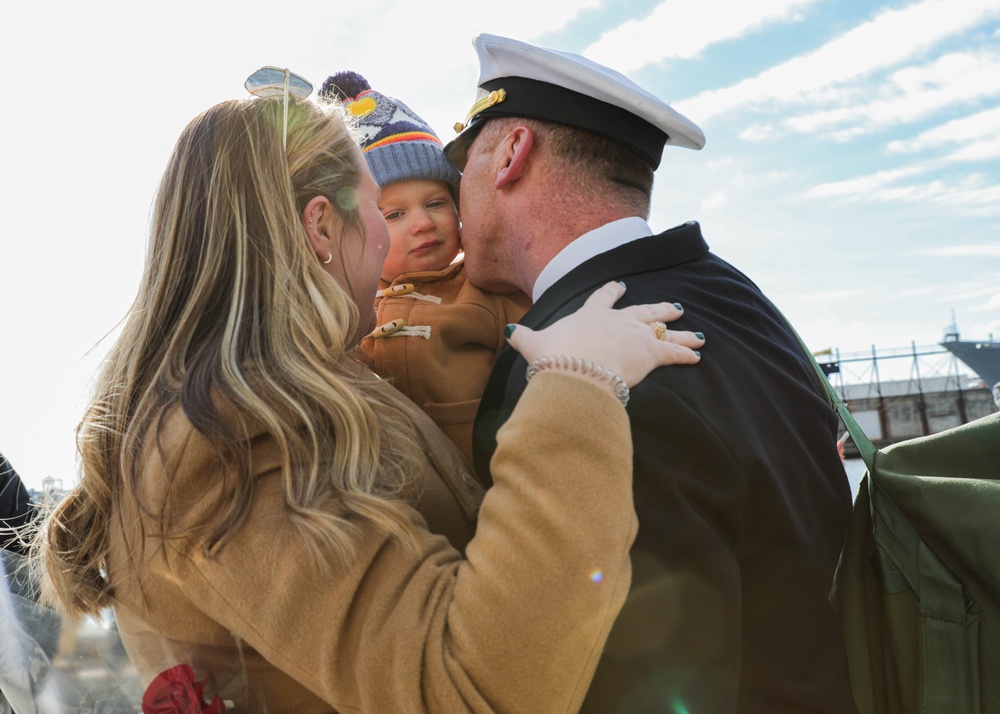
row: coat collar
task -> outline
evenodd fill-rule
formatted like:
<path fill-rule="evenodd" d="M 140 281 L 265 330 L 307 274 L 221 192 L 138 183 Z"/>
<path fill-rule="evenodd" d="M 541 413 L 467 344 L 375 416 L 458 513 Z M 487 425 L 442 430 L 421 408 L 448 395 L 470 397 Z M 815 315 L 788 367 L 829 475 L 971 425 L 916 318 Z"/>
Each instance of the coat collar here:
<path fill-rule="evenodd" d="M 547 322 L 558 310 L 578 296 L 589 293 L 610 280 L 642 272 L 657 271 L 692 261 L 708 253 L 708 246 L 701 234 L 700 226 L 696 221 L 691 221 L 656 235 L 629 242 L 591 258 L 572 270 L 545 291 L 519 323 L 534 329 Z M 637 256 L 641 256 L 642 269 L 637 268 Z"/>
<path fill-rule="evenodd" d="M 595 256 L 637 239 L 654 235 L 648 224 L 642 217 L 631 216 L 612 221 L 587 232 L 573 240 L 551 259 L 540 272 L 532 289 L 532 301 L 536 303 L 548 288 L 576 267 Z"/>

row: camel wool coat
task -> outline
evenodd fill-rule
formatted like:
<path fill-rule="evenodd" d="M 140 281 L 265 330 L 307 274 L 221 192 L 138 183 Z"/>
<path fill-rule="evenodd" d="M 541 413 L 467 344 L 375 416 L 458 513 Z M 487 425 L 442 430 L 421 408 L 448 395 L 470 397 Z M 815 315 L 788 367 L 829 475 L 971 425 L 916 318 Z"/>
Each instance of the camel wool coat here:
<path fill-rule="evenodd" d="M 498 439 L 492 487 L 483 497 L 454 448 L 413 404 L 400 395 L 397 402 L 419 423 L 428 456 L 422 472 L 413 476 L 422 489 L 408 514 L 420 534 L 415 551 L 362 518 L 353 517 L 355 553 L 348 561 L 323 568 L 309 555 L 302 532 L 291 525 L 282 490 L 283 475 L 272 440 L 262 433 L 252 440 L 252 465 L 259 487 L 249 515 L 228 542 L 209 558 L 202 549 L 203 539 L 185 530 L 213 507 L 221 479 L 213 452 L 178 407 L 168 413 L 156 447 L 144 454 L 139 494 L 146 511 L 124 498 L 114 508 L 107 575 L 114 589 L 119 627 L 129 652 L 146 680 L 179 661 L 194 665 L 198 680 L 239 661 L 233 641 L 241 642 L 250 696 L 231 692 L 222 676 L 214 684 L 243 711 L 266 711 L 272 714 L 462 712 L 571 713 L 579 708 L 614 619 L 624 601 L 630 580 L 629 549 L 637 531 L 631 488 L 631 448 L 627 415 L 607 388 L 584 378 L 556 371 L 541 373 L 531 382 Z M 460 553 L 472 530 L 471 516 L 482 496 L 475 536 Z M 169 531 L 162 533 L 159 511 L 170 517 Z"/>

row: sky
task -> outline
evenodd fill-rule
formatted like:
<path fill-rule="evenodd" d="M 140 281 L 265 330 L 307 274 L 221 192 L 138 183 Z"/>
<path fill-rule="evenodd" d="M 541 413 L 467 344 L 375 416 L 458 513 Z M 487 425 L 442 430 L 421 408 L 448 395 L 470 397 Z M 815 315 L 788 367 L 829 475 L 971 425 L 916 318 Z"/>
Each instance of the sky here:
<path fill-rule="evenodd" d="M 328 75 L 347 68 L 362 73 L 379 92 L 404 100 L 447 141 L 473 102 L 478 71 L 471 38 L 483 31 L 583 55 L 622 72 L 703 127 L 708 141 L 702 151 L 669 147 L 656 174 L 651 224 L 656 231 L 697 219 L 713 251 L 742 270 L 784 311 L 811 349 L 853 353 L 937 344 L 954 319 L 964 339 L 1000 338 L 1000 0 L 577 0 L 507 0 L 503 3 L 370 1 L 362 3 L 181 0 L 154 3 L 41 1 L 7 6 L 0 34 L 0 58 L 9 78 L 0 119 L 3 188 L 0 192 L 0 330 L 0 448 L 32 489 L 49 477 L 66 488 L 76 482 L 74 430 L 86 404 L 91 380 L 135 294 L 144 258 L 148 217 L 157 183 L 180 131 L 195 115 L 222 100 L 245 96 L 243 80 L 263 64 L 288 67 L 319 86 Z"/>

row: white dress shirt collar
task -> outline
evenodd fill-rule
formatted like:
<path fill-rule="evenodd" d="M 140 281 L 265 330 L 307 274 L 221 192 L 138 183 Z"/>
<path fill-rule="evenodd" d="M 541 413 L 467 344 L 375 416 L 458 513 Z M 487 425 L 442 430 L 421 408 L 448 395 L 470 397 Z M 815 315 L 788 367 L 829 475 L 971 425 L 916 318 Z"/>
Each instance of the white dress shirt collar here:
<path fill-rule="evenodd" d="M 559 252 L 541 271 L 532 289 L 532 301 L 536 302 L 546 290 L 576 267 L 593 257 L 619 246 L 637 239 L 653 235 L 648 223 L 641 217 L 634 216 L 613 221 L 586 233 L 573 241 Z"/>

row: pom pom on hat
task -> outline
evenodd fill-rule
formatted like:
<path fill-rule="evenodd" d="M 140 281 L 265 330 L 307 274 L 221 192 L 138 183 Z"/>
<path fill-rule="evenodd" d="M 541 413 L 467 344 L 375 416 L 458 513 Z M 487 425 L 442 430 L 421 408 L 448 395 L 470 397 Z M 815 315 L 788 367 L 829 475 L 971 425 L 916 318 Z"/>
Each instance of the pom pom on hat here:
<path fill-rule="evenodd" d="M 374 90 L 363 76 L 353 71 L 342 71 L 328 77 L 320 91 L 320 98 L 327 101 L 340 101 L 356 122 L 359 143 L 375 180 L 382 187 L 404 180 L 439 180 L 448 184 L 457 203 L 461 174 L 444 153 L 442 143 L 427 123 L 401 101 L 384 95 Z"/>
<path fill-rule="evenodd" d="M 318 96 L 325 99 L 334 98 L 339 101 L 344 102 L 356 99 L 362 92 L 372 89 L 369 83 L 362 75 L 352 71 L 343 71 L 330 76 L 324 83 Z"/>

